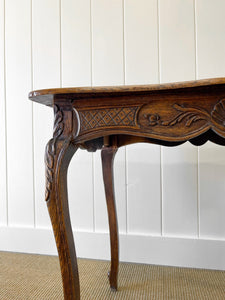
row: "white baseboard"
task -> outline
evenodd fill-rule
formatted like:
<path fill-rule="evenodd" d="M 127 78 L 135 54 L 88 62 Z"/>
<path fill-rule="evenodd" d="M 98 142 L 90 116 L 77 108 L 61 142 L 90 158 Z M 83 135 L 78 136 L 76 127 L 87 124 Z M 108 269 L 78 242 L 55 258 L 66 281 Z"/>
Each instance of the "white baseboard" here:
<path fill-rule="evenodd" d="M 160 237 L 146 236 L 128 235 L 122 234 L 120 237 L 120 261 L 164 265 L 200 268 L 225 270 L 225 240 L 196 239 L 192 239 L 172 237 Z M 0 227 L 0 251 L 8 251 L 30 253 L 53 255 L 57 254 L 53 233 L 51 229 L 4 227 Z M 74 232 L 76 246 L 77 256 L 84 258 L 99 259 L 108 260 L 110 255 L 109 240 L 108 233 Z"/>

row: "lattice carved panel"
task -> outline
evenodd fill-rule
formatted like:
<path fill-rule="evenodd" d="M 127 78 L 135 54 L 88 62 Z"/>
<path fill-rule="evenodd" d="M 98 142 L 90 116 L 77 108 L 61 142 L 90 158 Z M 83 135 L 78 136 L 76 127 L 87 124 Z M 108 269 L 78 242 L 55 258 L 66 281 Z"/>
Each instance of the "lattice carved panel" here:
<path fill-rule="evenodd" d="M 138 107 L 139 106 L 134 106 L 136 107 L 124 107 L 110 108 L 98 109 L 79 111 L 80 123 L 81 128 L 81 132 L 103 127 L 109 126 L 112 127 L 117 126 L 121 126 L 130 127 L 135 126 L 136 122 L 135 123 L 135 118 Z"/>

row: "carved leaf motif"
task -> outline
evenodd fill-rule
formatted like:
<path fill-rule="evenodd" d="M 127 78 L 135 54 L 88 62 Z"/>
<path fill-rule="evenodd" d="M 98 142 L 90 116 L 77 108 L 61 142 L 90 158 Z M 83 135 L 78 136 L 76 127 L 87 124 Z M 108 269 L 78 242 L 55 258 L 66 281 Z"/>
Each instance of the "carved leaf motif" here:
<path fill-rule="evenodd" d="M 182 105 L 176 104 L 174 104 L 173 107 L 178 113 L 175 117 L 169 120 L 165 121 L 161 120 L 161 117 L 157 114 L 149 114 L 145 115 L 149 122 L 149 126 L 161 125 L 162 126 L 173 126 L 184 121 L 185 121 L 185 125 L 186 127 L 190 127 L 193 123 L 199 120 L 203 120 L 208 121 L 210 120 L 210 116 L 208 112 L 202 109 L 198 108 L 190 107 L 186 107 Z"/>
<path fill-rule="evenodd" d="M 62 112 L 57 105 L 54 105 L 54 117 L 55 115 L 54 124 L 53 137 L 57 138 L 58 137 L 62 134 L 64 126 L 63 119 L 63 114 Z"/>
<path fill-rule="evenodd" d="M 45 196 L 45 200 L 48 201 L 50 197 L 50 193 L 53 179 L 53 175 L 55 158 L 55 145 L 57 138 L 59 138 L 62 133 L 64 128 L 63 117 L 63 113 L 60 108 L 56 105 L 54 105 L 54 117 L 55 115 L 54 122 L 53 139 L 50 140 L 46 147 L 45 157 L 46 173 L 46 183 Z"/>
<path fill-rule="evenodd" d="M 209 114 L 205 110 L 197 108 L 189 107 L 181 106 L 183 105 L 174 104 L 173 108 L 174 107 L 176 111 L 180 112 L 174 119 L 167 121 L 162 122 L 162 125 L 165 126 L 172 126 L 183 121 L 184 120 L 186 120 L 185 126 L 189 127 L 192 123 L 197 121 L 200 120 L 209 120 L 210 118 Z"/>
<path fill-rule="evenodd" d="M 46 174 L 46 185 L 45 194 L 45 198 L 46 202 L 48 200 L 50 196 L 51 186 L 53 178 L 53 173 L 54 161 L 53 144 L 54 140 L 52 138 L 47 145 L 46 148 L 45 156 Z"/>

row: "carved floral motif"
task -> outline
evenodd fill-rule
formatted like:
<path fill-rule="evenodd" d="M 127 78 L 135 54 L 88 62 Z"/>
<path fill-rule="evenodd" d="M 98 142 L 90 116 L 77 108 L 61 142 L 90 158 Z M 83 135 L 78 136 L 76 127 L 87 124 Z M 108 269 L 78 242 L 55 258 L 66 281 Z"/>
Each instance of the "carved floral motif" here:
<path fill-rule="evenodd" d="M 178 113 L 177 114 L 174 118 L 167 120 L 162 120 L 162 119 L 159 114 L 155 113 L 156 114 L 144 114 L 144 118 L 148 120 L 148 126 L 154 126 L 158 125 L 163 126 L 174 126 L 178 124 L 179 123 L 184 122 L 185 127 L 190 127 L 193 123 L 199 121 L 199 120 L 203 120 L 207 122 L 211 122 L 211 120 L 225 127 L 225 99 L 222 99 L 215 105 L 211 113 L 211 114 L 205 110 L 200 108 L 193 107 L 189 107 L 182 105 L 178 104 L 174 104 L 173 107 Z"/>
<path fill-rule="evenodd" d="M 148 125 L 151 126 L 159 125 L 164 126 L 173 126 L 184 121 L 185 121 L 185 126 L 189 127 L 193 123 L 199 120 L 204 120 L 208 121 L 210 118 L 210 116 L 207 111 L 206 111 L 202 109 L 190 107 L 186 107 L 182 105 L 176 104 L 174 104 L 173 107 L 178 113 L 175 117 L 169 120 L 165 121 L 161 120 L 161 117 L 157 114 L 145 114 L 145 118 L 149 121 Z"/>
<path fill-rule="evenodd" d="M 160 118 L 161 117 L 157 114 L 147 114 L 147 115 L 145 114 L 144 116 L 147 120 L 148 118 L 149 124 L 149 126 L 152 126 L 159 125 L 161 121 Z"/>
<path fill-rule="evenodd" d="M 46 183 L 45 196 L 45 200 L 48 201 L 50 196 L 50 193 L 52 185 L 54 168 L 54 164 L 56 148 L 56 141 L 58 137 L 62 134 L 64 128 L 63 117 L 63 113 L 61 109 L 56 105 L 54 105 L 54 118 L 55 116 L 54 122 L 53 137 L 48 143 L 46 147 L 45 157 L 46 171 Z"/>

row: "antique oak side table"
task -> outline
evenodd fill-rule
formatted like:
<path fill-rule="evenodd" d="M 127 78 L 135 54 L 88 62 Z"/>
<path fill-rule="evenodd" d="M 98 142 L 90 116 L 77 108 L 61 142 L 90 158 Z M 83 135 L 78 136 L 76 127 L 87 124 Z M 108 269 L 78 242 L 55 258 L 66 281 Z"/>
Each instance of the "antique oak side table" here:
<path fill-rule="evenodd" d="M 117 289 L 117 279 L 119 259 L 118 242 L 118 232 L 113 183 L 113 160 L 118 148 L 125 145 L 141 142 L 152 143 L 169 146 L 175 146 L 188 141 L 195 145 L 201 145 L 209 140 L 218 144 L 225 145 L 225 78 L 218 78 L 196 81 L 167 84 L 135 86 L 105 87 L 96 87 L 49 89 L 34 91 L 29 94 L 29 99 L 54 108 L 54 123 L 53 138 L 47 143 L 45 156 L 46 172 L 46 200 L 58 249 L 65 299 L 76 300 L 80 299 L 80 293 L 77 263 L 73 237 L 70 220 L 67 195 L 67 171 L 71 158 L 78 148 L 94 151 L 101 148 L 102 165 L 110 232 L 111 252 L 111 269 L 109 273 L 110 288 Z"/>

